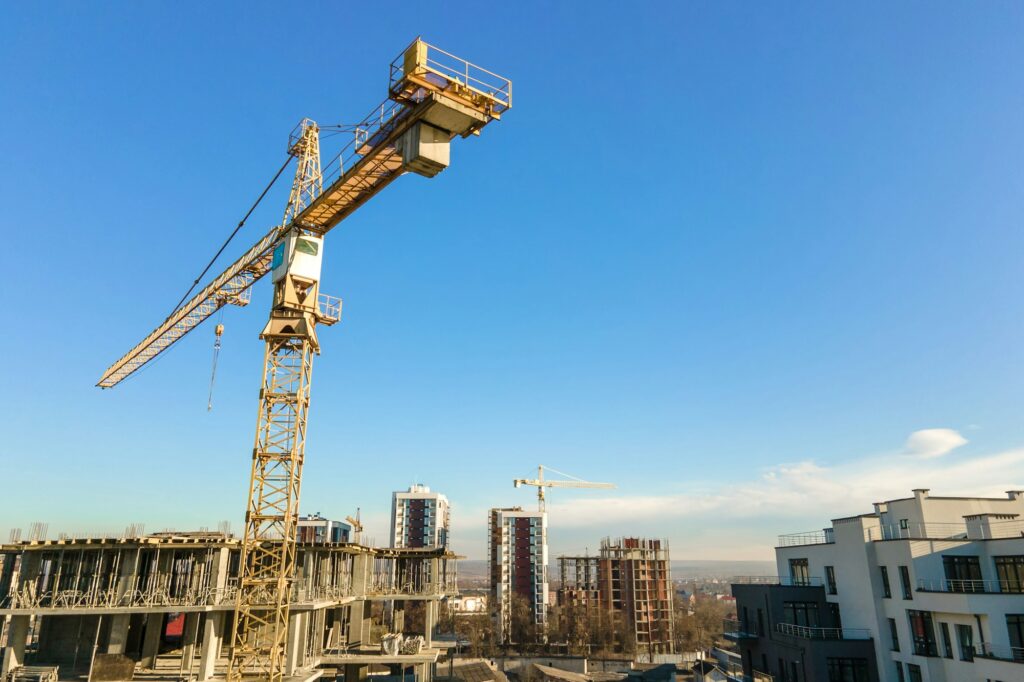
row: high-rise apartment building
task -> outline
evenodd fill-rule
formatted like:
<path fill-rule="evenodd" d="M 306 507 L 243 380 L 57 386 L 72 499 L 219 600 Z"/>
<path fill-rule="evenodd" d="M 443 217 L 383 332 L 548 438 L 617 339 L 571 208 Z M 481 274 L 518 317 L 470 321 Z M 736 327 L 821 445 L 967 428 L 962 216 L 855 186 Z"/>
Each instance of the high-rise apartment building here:
<path fill-rule="evenodd" d="M 449 541 L 450 508 L 447 497 L 441 493 L 433 492 L 426 485 L 414 484 L 406 491 L 395 491 L 392 497 L 391 527 L 390 546 L 400 548 L 447 548 Z"/>
<path fill-rule="evenodd" d="M 515 594 L 522 597 L 530 610 L 533 625 L 538 636 L 542 636 L 546 627 L 549 598 L 547 568 L 548 558 L 546 513 L 541 511 L 525 511 L 520 507 L 490 509 L 488 525 L 488 567 L 490 579 L 490 606 L 495 620 L 499 643 L 510 643 L 513 639 L 513 603 Z"/>
<path fill-rule="evenodd" d="M 755 679 L 759 671 L 787 681 L 921 682 L 1006 681 L 1024 679 L 1024 491 L 1010 491 L 1005 498 L 937 497 L 920 488 L 911 497 L 876 503 L 872 513 L 833 520 L 831 527 L 818 532 L 780 536 L 776 554 L 779 578 L 738 580 L 731 586 L 737 601 L 738 619 L 726 636 L 740 644 L 745 675 Z"/>
<path fill-rule="evenodd" d="M 669 549 L 666 540 L 633 538 L 603 539 L 598 557 L 560 557 L 560 576 L 559 603 L 568 621 L 568 633 L 573 636 L 580 622 L 604 617 L 613 611 L 625 619 L 637 652 L 652 654 L 672 653 L 674 649 L 673 624 L 673 586 L 671 580 Z"/>

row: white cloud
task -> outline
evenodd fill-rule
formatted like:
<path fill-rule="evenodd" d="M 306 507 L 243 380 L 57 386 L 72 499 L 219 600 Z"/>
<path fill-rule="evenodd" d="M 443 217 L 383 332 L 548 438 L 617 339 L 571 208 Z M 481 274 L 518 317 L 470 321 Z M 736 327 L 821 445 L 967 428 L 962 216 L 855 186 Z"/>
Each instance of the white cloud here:
<path fill-rule="evenodd" d="M 922 458 L 930 458 L 941 457 L 962 446 L 969 442 L 958 431 L 946 428 L 921 429 L 913 432 L 906 441 L 905 448 L 905 453 Z"/>

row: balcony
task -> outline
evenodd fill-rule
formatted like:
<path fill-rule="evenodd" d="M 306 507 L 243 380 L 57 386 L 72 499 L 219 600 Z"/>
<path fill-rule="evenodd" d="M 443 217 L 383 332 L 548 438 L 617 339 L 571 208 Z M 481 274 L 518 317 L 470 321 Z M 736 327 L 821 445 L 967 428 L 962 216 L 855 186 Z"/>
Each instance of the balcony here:
<path fill-rule="evenodd" d="M 833 529 L 828 528 L 817 531 L 804 532 L 779 535 L 777 547 L 787 547 L 813 545 L 828 544 L 835 544 Z"/>
<path fill-rule="evenodd" d="M 819 577 L 795 578 L 791 576 L 735 576 L 730 579 L 730 584 L 753 585 L 784 586 L 791 587 L 814 587 L 823 586 L 823 579 Z"/>
<path fill-rule="evenodd" d="M 830 628 L 810 627 L 778 622 L 775 627 L 777 633 L 803 639 L 820 640 L 872 640 L 870 630 L 853 628 Z"/>
<path fill-rule="evenodd" d="M 994 580 L 962 580 L 940 579 L 918 579 L 917 592 L 931 592 L 969 594 L 1019 594 L 1024 595 L 1024 585 L 1020 581 Z"/>
<path fill-rule="evenodd" d="M 980 650 L 975 653 L 976 657 L 1024 664 L 1024 647 L 1002 646 L 994 645 L 990 643 L 984 642 L 980 645 Z"/>
<path fill-rule="evenodd" d="M 758 630 L 756 623 L 751 623 L 745 624 L 736 619 L 724 619 L 723 624 L 723 637 L 728 640 L 736 642 L 758 639 L 762 635 Z"/>

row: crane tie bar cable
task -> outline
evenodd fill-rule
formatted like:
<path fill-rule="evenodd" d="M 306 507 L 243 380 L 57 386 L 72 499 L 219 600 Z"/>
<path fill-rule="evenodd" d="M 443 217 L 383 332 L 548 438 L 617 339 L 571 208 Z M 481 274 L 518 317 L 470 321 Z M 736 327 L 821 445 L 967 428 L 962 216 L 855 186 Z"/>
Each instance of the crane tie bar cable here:
<path fill-rule="evenodd" d="M 165 321 L 178 310 L 223 252 L 264 198 L 269 191 L 279 178 L 292 159 L 290 154 L 268 185 L 265 188 L 216 253 L 192 284 L 189 289 L 172 309 Z"/>

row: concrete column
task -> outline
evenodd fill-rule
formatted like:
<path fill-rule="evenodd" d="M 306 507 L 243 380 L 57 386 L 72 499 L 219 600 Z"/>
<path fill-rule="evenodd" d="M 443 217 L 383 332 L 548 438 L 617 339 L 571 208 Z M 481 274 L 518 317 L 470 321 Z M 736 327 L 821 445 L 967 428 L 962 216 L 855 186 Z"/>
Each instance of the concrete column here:
<path fill-rule="evenodd" d="M 194 612 L 186 614 L 185 619 L 182 642 L 182 654 L 180 667 L 180 671 L 184 678 L 190 676 L 192 669 L 199 629 L 200 613 Z"/>
<path fill-rule="evenodd" d="M 122 552 L 116 587 L 116 593 L 119 604 L 133 587 L 138 571 L 138 565 L 140 550 L 136 549 L 124 549 Z M 118 652 L 108 652 L 111 653 L 123 653 L 123 650 Z"/>
<path fill-rule="evenodd" d="M 329 616 L 331 620 L 331 627 L 328 642 L 328 648 L 335 648 L 341 646 L 341 642 L 344 632 L 344 625 L 343 610 L 341 607 L 329 610 Z"/>
<path fill-rule="evenodd" d="M 106 653 L 111 654 L 125 654 L 126 646 L 131 618 L 131 614 L 115 614 L 110 616 L 108 641 L 106 649 Z"/>
<path fill-rule="evenodd" d="M 285 676 L 292 676 L 301 665 L 304 651 L 304 626 L 306 619 L 305 614 L 301 613 L 290 613 L 289 620 L 285 656 Z"/>
<path fill-rule="evenodd" d="M 425 602 L 424 615 L 424 637 L 426 646 L 432 646 L 432 637 L 437 622 L 438 614 L 438 602 L 432 599 Z"/>
<path fill-rule="evenodd" d="M 154 668 L 159 651 L 162 635 L 164 623 L 164 613 L 151 613 L 147 615 L 145 633 L 142 648 L 140 664 L 142 668 L 150 669 Z"/>
<path fill-rule="evenodd" d="M 11 616 L 6 645 L 3 651 L 3 659 L 0 668 L 0 677 L 5 677 L 10 671 L 16 667 L 24 665 L 26 642 L 28 636 L 30 616 L 25 615 Z"/>
<path fill-rule="evenodd" d="M 216 662 L 220 652 L 225 612 L 207 612 L 203 627 L 199 666 L 197 677 L 200 682 L 212 678 Z"/>
<path fill-rule="evenodd" d="M 404 633 L 405 617 L 405 605 L 403 601 L 393 601 L 392 612 L 392 632 L 400 633 Z"/>
<path fill-rule="evenodd" d="M 364 682 L 367 678 L 367 665 L 360 665 L 346 664 L 344 667 L 345 682 Z"/>

